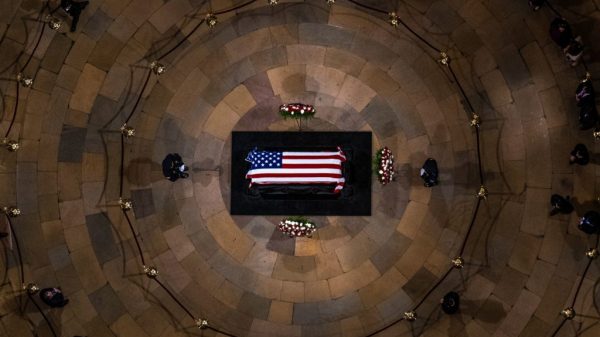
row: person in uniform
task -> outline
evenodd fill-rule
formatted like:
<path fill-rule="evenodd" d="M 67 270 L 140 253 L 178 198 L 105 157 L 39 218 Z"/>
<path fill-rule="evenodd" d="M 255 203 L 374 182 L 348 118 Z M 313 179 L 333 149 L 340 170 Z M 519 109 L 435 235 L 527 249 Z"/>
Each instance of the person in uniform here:
<path fill-rule="evenodd" d="M 438 184 L 438 169 L 437 162 L 433 158 L 428 158 L 425 162 L 423 166 L 420 171 L 420 175 L 424 182 L 424 186 L 429 187 L 434 186 Z"/>
<path fill-rule="evenodd" d="M 186 178 L 190 175 L 187 172 L 190 168 L 184 164 L 180 155 L 176 153 L 168 154 L 165 158 L 162 163 L 163 175 L 169 180 L 174 182 L 180 178 Z"/>

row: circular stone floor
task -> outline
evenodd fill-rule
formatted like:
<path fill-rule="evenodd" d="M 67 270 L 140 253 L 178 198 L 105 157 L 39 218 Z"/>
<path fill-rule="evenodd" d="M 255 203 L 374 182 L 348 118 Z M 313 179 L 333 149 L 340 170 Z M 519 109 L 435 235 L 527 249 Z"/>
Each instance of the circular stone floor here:
<path fill-rule="evenodd" d="M 84 10 L 77 33 L 46 31 L 26 73 L 36 76 L 33 88 L 21 90 L 17 122 L 10 137 L 21 141 L 18 153 L 0 152 L 1 205 L 18 205 L 24 214 L 13 221 L 24 253 L 27 279 L 43 287 L 59 285 L 71 301 L 65 308 L 45 311 L 60 335 L 148 337 L 223 336 L 210 330 L 195 330 L 194 323 L 157 284 L 145 277 L 132 233 L 117 204 L 119 195 L 120 127 L 134 107 L 151 61 L 182 40 L 183 44 L 163 60 L 168 72 L 152 77 L 129 124 L 136 128 L 136 136 L 125 141 L 124 196 L 133 199 L 132 223 L 138 233 L 147 264 L 158 267 L 159 278 L 196 317 L 207 318 L 210 325 L 236 336 L 368 336 L 401 317 L 442 277 L 461 248 L 474 209 L 479 182 L 475 135 L 463 99 L 450 73 L 435 61 L 439 56 L 401 29 L 390 27 L 385 18 L 341 0 L 330 8 L 324 1 L 284 1 L 272 8 L 263 0 L 236 12 L 219 16 L 219 24 L 210 31 L 206 26 L 187 36 L 208 8 L 202 0 L 95 0 Z M 481 159 L 489 197 L 482 204 L 464 252 L 466 267 L 454 272 L 422 303 L 415 323 L 400 322 L 375 336 L 461 336 L 484 337 L 549 336 L 560 322 L 559 311 L 570 304 L 587 260 L 584 253 L 594 242 L 577 230 L 577 216 L 597 206 L 598 159 L 583 167 L 568 166 L 568 152 L 578 141 L 596 151 L 591 132 L 578 131 L 573 91 L 585 70 L 568 66 L 546 32 L 553 14 L 547 8 L 531 13 L 525 1 L 481 0 L 372 1 L 363 2 L 385 10 L 396 10 L 404 21 L 439 49 L 448 51 L 459 80 L 481 118 Z M 372 217 L 310 217 L 321 227 L 312 238 L 291 239 L 276 231 L 277 216 L 233 216 L 229 215 L 231 131 L 295 131 L 295 123 L 281 119 L 276 110 L 281 103 L 298 101 L 314 105 L 318 113 L 307 125 L 311 131 L 372 131 L 375 150 L 387 145 L 395 155 L 398 174 L 396 181 L 383 187 L 373 180 Z M 31 51 L 39 26 L 21 18 L 37 16 L 40 0 L 0 0 L 0 68 L 3 78 L 14 77 L 14 61 L 21 50 Z M 14 253 L 7 248 L 2 252 L 6 275 L 0 293 L 0 336 L 32 336 L 31 325 L 43 336 L 52 335 L 31 303 L 21 315 L 15 293 L 20 283 Z M 588 43 L 600 35 L 598 1 L 552 1 Z M 600 298 L 598 262 L 592 263 L 575 306 L 578 314 L 597 317 Z M 190 178 L 171 183 L 162 176 L 160 161 L 169 152 L 178 152 L 192 168 Z M 600 327 L 593 318 L 579 317 L 565 324 L 558 336 L 599 336 Z M 440 186 L 424 188 L 417 172 L 427 157 L 436 158 L 440 167 Z M 572 215 L 548 216 L 551 193 L 572 195 L 577 210 Z M 14 82 L 2 81 L 3 112 L 0 131 L 7 130 L 17 96 Z M 441 314 L 437 302 L 449 289 L 462 293 L 461 312 L 453 317 Z M 589 47 L 584 57 L 593 76 L 600 76 L 597 46 Z M 215 11 L 244 1 L 212 1 Z"/>

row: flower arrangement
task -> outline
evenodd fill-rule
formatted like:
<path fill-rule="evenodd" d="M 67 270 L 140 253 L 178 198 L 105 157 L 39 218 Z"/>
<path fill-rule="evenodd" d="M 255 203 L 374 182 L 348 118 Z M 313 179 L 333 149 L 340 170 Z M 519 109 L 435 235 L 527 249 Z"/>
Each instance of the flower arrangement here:
<path fill-rule="evenodd" d="M 287 104 L 282 104 L 279 109 L 280 114 L 283 118 L 306 119 L 312 118 L 316 112 L 313 106 L 305 104 L 299 103 L 291 103 Z"/>
<path fill-rule="evenodd" d="M 305 237 L 303 236 L 311 237 L 316 230 L 316 226 L 314 223 L 303 217 L 292 217 L 281 220 L 277 228 L 282 232 L 289 235 L 291 237 Z"/>
<path fill-rule="evenodd" d="M 394 163 L 394 157 L 390 149 L 386 147 L 384 147 L 377 152 L 373 163 L 374 165 L 374 170 L 380 183 L 383 185 L 385 185 L 393 180 L 395 173 L 393 165 Z"/>

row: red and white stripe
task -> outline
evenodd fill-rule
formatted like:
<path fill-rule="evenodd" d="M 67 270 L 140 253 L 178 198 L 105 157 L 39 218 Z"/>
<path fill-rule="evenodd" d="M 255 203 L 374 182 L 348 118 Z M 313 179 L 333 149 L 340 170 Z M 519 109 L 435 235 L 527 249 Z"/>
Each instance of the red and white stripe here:
<path fill-rule="evenodd" d="M 342 163 L 347 160 L 340 148 L 337 152 L 282 152 L 282 167 L 278 168 L 254 169 L 248 171 L 246 178 L 251 180 L 250 184 L 319 184 L 336 184 L 335 191 L 336 193 L 342 190 L 345 182 L 342 173 Z"/>

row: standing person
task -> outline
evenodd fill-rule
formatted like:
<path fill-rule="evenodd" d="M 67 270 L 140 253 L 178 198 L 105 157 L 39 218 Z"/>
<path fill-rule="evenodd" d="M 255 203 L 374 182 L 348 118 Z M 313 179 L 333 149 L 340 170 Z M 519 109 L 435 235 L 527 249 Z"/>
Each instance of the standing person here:
<path fill-rule="evenodd" d="M 163 175 L 169 180 L 173 182 L 181 178 L 186 178 L 190 175 L 186 172 L 190 169 L 183 162 L 181 157 L 177 152 L 172 154 L 168 154 L 165 158 L 162 163 Z"/>
<path fill-rule="evenodd" d="M 579 114 L 579 124 L 580 130 L 586 130 L 590 129 L 596 125 L 598 118 L 598 114 L 597 109 L 595 103 L 589 102 L 581 106 Z"/>
<path fill-rule="evenodd" d="M 575 163 L 583 166 L 589 163 L 589 153 L 587 147 L 583 144 L 577 144 L 573 150 L 571 151 L 570 156 L 569 162 L 570 164 L 574 164 Z"/>
<path fill-rule="evenodd" d="M 595 91 L 591 79 L 586 76 L 586 78 L 580 82 L 576 89 L 575 96 L 576 101 L 578 106 L 583 106 L 587 104 L 595 104 Z"/>
<path fill-rule="evenodd" d="M 39 295 L 42 301 L 48 305 L 53 308 L 62 307 L 66 305 L 70 301 L 64 297 L 60 288 L 45 288 L 41 290 Z"/>
<path fill-rule="evenodd" d="M 595 92 L 589 73 L 587 73 L 585 78 L 580 82 L 576 89 L 575 93 L 575 97 L 577 104 L 580 108 L 579 119 L 580 125 L 580 129 L 585 130 L 589 129 L 595 126 L 597 122 L 598 116 L 597 110 L 595 102 Z"/>
<path fill-rule="evenodd" d="M 598 234 L 600 231 L 600 214 L 595 211 L 587 211 L 584 215 L 580 220 L 578 227 L 580 230 L 587 234 Z"/>
<path fill-rule="evenodd" d="M 563 18 L 557 17 L 551 22 L 550 27 L 550 36 L 553 41 L 564 51 L 566 50 L 573 38 L 572 32 L 570 26 L 567 21 Z"/>
<path fill-rule="evenodd" d="M 579 60 L 583 54 L 583 50 L 584 50 L 583 46 L 580 42 L 576 40 L 572 40 L 569 44 L 565 50 L 565 56 L 567 60 L 570 64 L 573 67 L 577 66 Z"/>
<path fill-rule="evenodd" d="M 457 313 L 459 309 L 460 305 L 460 298 L 459 294 L 453 291 L 452 291 L 450 292 L 449 292 L 442 298 L 441 303 L 441 307 L 444 313 L 451 315 Z"/>
<path fill-rule="evenodd" d="M 430 187 L 434 186 L 438 184 L 438 169 L 437 162 L 433 158 L 428 158 L 423 165 L 420 171 L 420 175 L 424 182 L 424 187 Z"/>
<path fill-rule="evenodd" d="M 72 17 L 71 32 L 75 32 L 77 27 L 78 22 L 82 11 L 86 8 L 90 1 L 83 1 L 65 0 L 61 0 L 61 7 Z"/>
<path fill-rule="evenodd" d="M 563 197 L 557 194 L 553 194 L 551 197 L 550 201 L 552 206 L 550 213 L 551 216 L 556 214 L 558 213 L 567 214 L 571 213 L 574 209 L 573 206 L 570 201 L 570 197 L 569 196 Z"/>
<path fill-rule="evenodd" d="M 533 11 L 538 11 L 541 7 L 545 1 L 546 0 L 529 0 L 529 5 Z"/>
<path fill-rule="evenodd" d="M 173 156 L 174 160 L 172 170 L 173 170 L 173 174 L 175 174 L 179 176 L 179 178 L 186 178 L 189 176 L 187 172 L 190 168 L 184 164 L 182 160 L 182 158 L 178 153 L 174 153 Z"/>

